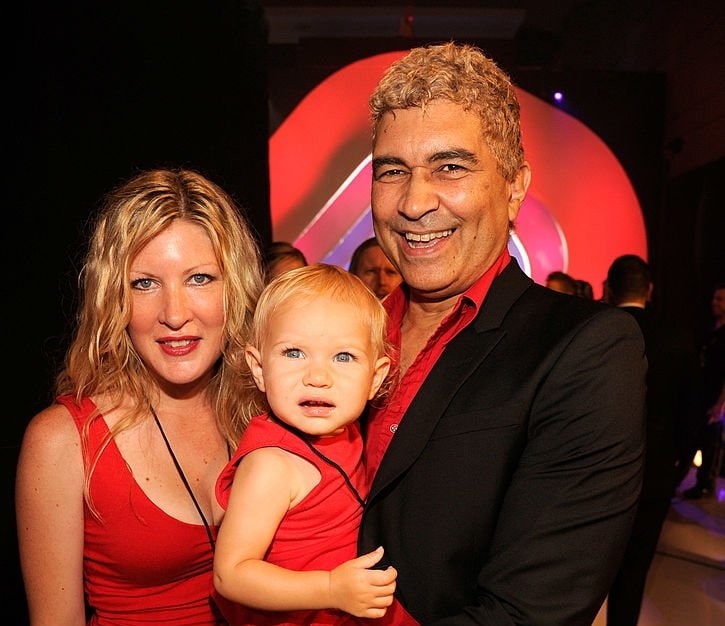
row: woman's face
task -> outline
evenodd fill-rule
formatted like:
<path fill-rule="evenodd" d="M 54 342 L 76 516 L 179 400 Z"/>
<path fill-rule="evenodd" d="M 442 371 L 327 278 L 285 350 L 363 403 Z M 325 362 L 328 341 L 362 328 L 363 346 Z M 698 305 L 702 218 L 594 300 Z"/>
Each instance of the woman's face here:
<path fill-rule="evenodd" d="M 380 299 L 384 298 L 400 284 L 402 278 L 400 274 L 387 257 L 380 246 L 374 245 L 362 251 L 358 264 L 356 274 L 376 296 Z"/>
<path fill-rule="evenodd" d="M 130 268 L 132 308 L 128 330 L 131 341 L 143 361 L 166 392 L 172 395 L 183 393 L 183 389 L 206 385 L 222 352 L 225 314 L 224 307 L 224 287 L 221 270 L 210 240 L 202 227 L 183 220 L 177 220 L 148 243 L 133 260 Z"/>

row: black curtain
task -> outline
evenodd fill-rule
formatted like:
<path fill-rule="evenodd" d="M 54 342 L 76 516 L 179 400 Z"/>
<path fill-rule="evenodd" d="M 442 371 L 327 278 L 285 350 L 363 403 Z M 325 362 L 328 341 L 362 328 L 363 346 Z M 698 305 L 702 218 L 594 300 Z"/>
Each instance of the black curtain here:
<path fill-rule="evenodd" d="M 27 616 L 17 557 L 13 499 L 14 472 L 21 436 L 29 418 L 51 400 L 51 382 L 66 344 L 75 302 L 78 262 L 85 240 L 87 218 L 106 190 L 142 168 L 161 166 L 183 166 L 197 169 L 219 183 L 243 205 L 263 244 L 270 239 L 269 207 L 266 30 L 262 11 L 256 2 L 233 0 L 203 2 L 126 0 L 119 3 L 85 1 L 65 3 L 31 2 L 16 6 L 14 19 L 5 23 L 12 44 L 10 81 L 6 88 L 6 173 L 3 242 L 6 293 L 3 307 L 6 353 L 6 411 L 2 422 L 3 556 L 8 604 L 0 610 L 4 623 L 26 624 Z"/>

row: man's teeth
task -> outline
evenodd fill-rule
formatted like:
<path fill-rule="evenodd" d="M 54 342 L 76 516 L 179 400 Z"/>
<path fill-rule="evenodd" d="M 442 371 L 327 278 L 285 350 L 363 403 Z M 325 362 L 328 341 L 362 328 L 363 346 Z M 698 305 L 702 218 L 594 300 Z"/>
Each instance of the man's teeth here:
<path fill-rule="evenodd" d="M 416 242 L 426 243 L 436 239 L 443 238 L 451 235 L 453 231 L 449 228 L 448 230 L 431 233 L 420 234 L 410 233 L 406 233 L 405 237 L 407 241 Z"/>

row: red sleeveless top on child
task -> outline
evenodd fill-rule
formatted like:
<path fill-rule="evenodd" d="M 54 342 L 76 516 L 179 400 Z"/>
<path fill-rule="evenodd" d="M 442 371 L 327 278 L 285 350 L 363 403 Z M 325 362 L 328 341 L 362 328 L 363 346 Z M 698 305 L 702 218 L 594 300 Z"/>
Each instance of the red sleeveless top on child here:
<path fill-rule="evenodd" d="M 241 440 L 238 448 L 218 479 L 216 490 L 219 503 L 226 508 L 235 471 L 242 457 L 253 450 L 264 447 L 277 447 L 296 454 L 310 462 L 320 471 L 321 480 L 300 503 L 290 509 L 280 524 L 265 560 L 290 570 L 330 570 L 343 562 L 356 557 L 358 530 L 362 514 L 362 507 L 338 470 L 317 456 L 299 436 L 263 414 L 252 419 Z M 339 610 L 317 610 L 282 612 L 251 609 L 228 601 L 214 594 L 231 626 L 363 626 L 412 626 L 418 623 L 395 601 L 382 619 L 361 619 Z M 361 498 L 367 497 L 368 490 L 362 458 L 363 444 L 358 424 L 354 423 L 347 427 L 343 433 L 334 436 L 314 439 L 315 448 L 342 469 Z"/>
<path fill-rule="evenodd" d="M 101 519 L 93 516 L 86 506 L 84 510 L 84 583 L 88 601 L 94 612 L 89 621 L 89 626 L 139 626 L 143 625 L 190 626 L 221 626 L 225 623 L 211 598 L 213 554 L 205 528 L 202 524 L 185 523 L 169 516 L 150 500 L 136 482 L 115 443 L 111 441 L 103 452 L 91 477 L 90 495 Z M 80 432 L 86 419 L 97 409 L 90 399 L 84 399 L 79 408 L 70 396 L 58 397 L 58 402 L 68 407 Z M 91 424 L 88 459 L 92 460 L 108 431 L 105 421 L 100 417 Z M 212 525 L 212 533 L 215 538 L 218 528 Z"/>

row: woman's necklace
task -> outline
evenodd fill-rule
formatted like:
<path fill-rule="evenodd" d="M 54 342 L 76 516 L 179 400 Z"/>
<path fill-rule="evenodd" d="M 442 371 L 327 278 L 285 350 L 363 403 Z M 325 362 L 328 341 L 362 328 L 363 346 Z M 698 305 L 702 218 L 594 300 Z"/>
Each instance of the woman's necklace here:
<path fill-rule="evenodd" d="M 205 528 L 208 537 L 212 552 L 215 550 L 215 544 L 212 532 L 209 524 L 178 461 L 176 456 L 164 431 L 157 415 L 153 407 L 149 405 L 153 417 L 166 445 L 177 471 L 186 489 L 189 494 Z"/>

